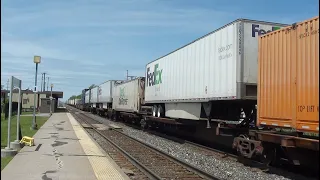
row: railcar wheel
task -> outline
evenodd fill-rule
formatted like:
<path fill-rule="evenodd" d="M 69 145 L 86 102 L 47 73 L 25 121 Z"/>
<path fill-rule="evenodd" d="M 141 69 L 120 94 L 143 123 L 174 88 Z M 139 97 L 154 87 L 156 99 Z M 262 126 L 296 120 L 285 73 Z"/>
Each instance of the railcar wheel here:
<path fill-rule="evenodd" d="M 269 166 L 274 164 L 276 161 L 277 155 L 276 157 L 277 153 L 276 148 L 275 148 L 271 146 L 267 147 L 269 146 L 265 147 L 261 156 L 261 160 L 263 164 L 267 167 L 269 167 Z"/>

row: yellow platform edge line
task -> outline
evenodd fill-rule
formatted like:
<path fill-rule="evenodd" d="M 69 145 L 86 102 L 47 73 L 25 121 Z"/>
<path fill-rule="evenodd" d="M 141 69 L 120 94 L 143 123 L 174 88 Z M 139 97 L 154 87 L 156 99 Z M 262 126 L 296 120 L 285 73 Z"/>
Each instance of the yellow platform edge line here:
<path fill-rule="evenodd" d="M 122 174 L 116 169 L 107 157 L 102 157 L 92 156 L 92 155 L 105 156 L 105 154 L 101 152 L 101 151 L 98 146 L 94 143 L 85 131 L 70 113 L 67 113 L 68 118 L 73 128 L 75 133 L 78 138 L 81 145 L 86 155 L 91 155 L 91 156 L 86 157 L 90 160 L 89 161 L 98 180 L 124 180 L 127 178 L 124 178 Z"/>

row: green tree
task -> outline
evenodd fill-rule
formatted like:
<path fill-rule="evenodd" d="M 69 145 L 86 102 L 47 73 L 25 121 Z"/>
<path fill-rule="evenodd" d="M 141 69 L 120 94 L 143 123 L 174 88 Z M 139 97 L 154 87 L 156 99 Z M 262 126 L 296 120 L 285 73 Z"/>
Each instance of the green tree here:
<path fill-rule="evenodd" d="M 73 95 L 68 99 L 70 100 L 77 99 L 81 99 L 82 94 L 81 96 L 81 94 L 77 95 Z M 89 86 L 89 89 L 91 89 L 97 86 L 98 85 L 93 84 Z"/>
<path fill-rule="evenodd" d="M 77 99 L 81 99 L 81 94 L 79 95 L 73 95 L 68 99 L 70 100 Z"/>
<path fill-rule="evenodd" d="M 76 95 L 72 95 L 69 99 L 70 100 L 76 99 Z"/>

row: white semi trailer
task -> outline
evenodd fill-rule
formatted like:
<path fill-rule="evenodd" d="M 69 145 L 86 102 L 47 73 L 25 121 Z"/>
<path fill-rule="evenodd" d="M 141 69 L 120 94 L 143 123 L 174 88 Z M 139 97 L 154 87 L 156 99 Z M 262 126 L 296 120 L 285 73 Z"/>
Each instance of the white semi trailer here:
<path fill-rule="evenodd" d="M 258 36 L 288 25 L 283 24 L 243 19 L 238 19 L 174 51 L 147 64 L 145 71 L 146 80 L 145 85 L 145 104 L 153 107 L 152 112 L 153 119 L 158 118 L 165 118 L 187 120 L 198 120 L 237 121 L 249 113 L 255 105 L 257 100 L 258 60 Z"/>

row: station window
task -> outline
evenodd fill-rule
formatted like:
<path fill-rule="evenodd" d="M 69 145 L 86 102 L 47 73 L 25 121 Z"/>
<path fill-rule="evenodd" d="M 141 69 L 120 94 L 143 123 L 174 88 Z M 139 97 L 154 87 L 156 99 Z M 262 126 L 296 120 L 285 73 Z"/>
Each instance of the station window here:
<path fill-rule="evenodd" d="M 27 104 L 28 103 L 28 99 L 23 99 L 23 104 Z"/>

